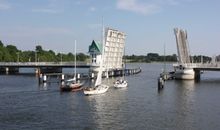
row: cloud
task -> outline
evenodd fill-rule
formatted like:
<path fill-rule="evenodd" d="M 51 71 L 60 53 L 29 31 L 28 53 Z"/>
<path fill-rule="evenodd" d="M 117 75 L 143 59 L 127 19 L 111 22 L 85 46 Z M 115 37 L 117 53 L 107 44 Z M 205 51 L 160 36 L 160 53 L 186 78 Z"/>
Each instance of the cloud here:
<path fill-rule="evenodd" d="M 146 15 L 155 13 L 159 11 L 160 9 L 160 8 L 157 4 L 151 3 L 149 4 L 141 2 L 137 0 L 117 0 L 117 8 L 121 10 L 125 10 L 138 13 Z"/>
<path fill-rule="evenodd" d="M 88 9 L 92 12 L 96 11 L 96 8 L 95 7 L 91 7 Z"/>
<path fill-rule="evenodd" d="M 3 2 L 0 1 L 0 10 L 7 10 L 11 8 L 10 4 Z"/>
<path fill-rule="evenodd" d="M 177 6 L 185 3 L 189 3 L 201 1 L 199 0 L 146 0 L 148 1 L 142 0 L 117 0 L 116 7 L 117 5 L 117 9 L 122 10 L 133 12 L 137 12 L 136 13 L 145 15 L 154 14 L 160 12 L 164 7 L 169 6 Z"/>
<path fill-rule="evenodd" d="M 60 11 L 52 9 L 46 9 L 48 8 L 42 9 L 44 8 L 40 9 L 32 9 L 32 12 L 45 13 L 52 14 L 56 14 L 60 12 Z"/>

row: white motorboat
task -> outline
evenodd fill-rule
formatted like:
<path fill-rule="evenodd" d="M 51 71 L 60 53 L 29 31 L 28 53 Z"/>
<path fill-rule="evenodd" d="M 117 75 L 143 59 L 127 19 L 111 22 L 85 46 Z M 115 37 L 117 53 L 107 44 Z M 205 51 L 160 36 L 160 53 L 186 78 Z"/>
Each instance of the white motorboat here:
<path fill-rule="evenodd" d="M 114 87 L 117 88 L 124 88 L 128 86 L 128 82 L 126 80 L 122 79 L 119 79 L 121 80 L 116 80 L 118 81 L 114 82 Z"/>
<path fill-rule="evenodd" d="M 127 60 L 124 59 L 123 71 L 123 75 L 121 79 L 119 80 L 117 80 L 115 81 L 113 86 L 116 88 L 124 88 L 128 86 L 128 83 L 126 79 L 125 81 L 125 74 L 126 62 L 125 61 Z M 124 56 L 125 54 L 125 48 L 124 50 Z"/>

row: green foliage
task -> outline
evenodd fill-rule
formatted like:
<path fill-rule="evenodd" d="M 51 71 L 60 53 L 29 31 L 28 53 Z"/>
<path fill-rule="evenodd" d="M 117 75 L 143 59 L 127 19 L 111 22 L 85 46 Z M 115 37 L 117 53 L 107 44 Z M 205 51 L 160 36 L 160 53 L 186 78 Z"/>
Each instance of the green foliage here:
<path fill-rule="evenodd" d="M 34 51 L 24 51 L 18 50 L 16 46 L 12 45 L 3 46 L 5 45 L 0 41 L 0 62 L 15 62 L 19 60 L 21 62 L 33 62 L 37 61 L 44 62 L 73 62 L 75 59 L 74 54 L 70 53 L 64 54 L 63 52 L 62 54 L 60 53 L 56 54 L 53 50 L 49 50 L 49 51 L 43 49 L 42 46 L 38 45 L 36 47 Z M 123 57 L 125 62 L 147 62 L 145 63 L 152 62 L 161 62 L 165 61 L 170 62 L 176 62 L 177 60 L 177 55 L 175 54 L 171 55 L 161 56 L 157 53 L 149 53 L 146 55 L 139 55 L 139 56 L 132 54 L 134 55 L 128 56 L 128 55 Z M 190 58 L 194 60 L 192 61 L 195 63 L 200 63 L 202 58 L 203 62 L 210 62 L 211 60 L 211 58 L 207 56 L 203 56 L 199 55 L 200 56 L 194 56 Z M 79 53 L 75 56 L 77 57 L 77 61 L 87 61 L 88 58 L 89 60 L 89 56 L 82 53 Z M 220 61 L 220 56 L 217 56 L 217 60 Z"/>
<path fill-rule="evenodd" d="M 36 46 L 34 51 L 24 51 L 18 50 L 16 46 L 12 45 L 3 46 L 5 45 L 0 41 L 0 62 L 15 62 L 19 60 L 19 62 L 33 62 L 37 61 L 42 62 L 62 62 L 60 61 L 66 62 L 70 62 L 74 61 L 74 56 L 72 53 L 64 54 L 58 53 L 56 56 L 56 53 L 52 50 L 46 51 L 48 50 L 44 50 L 42 46 L 38 45 Z M 89 57 L 89 56 L 82 53 L 78 53 L 80 54 L 77 54 L 77 61 L 86 61 Z"/>

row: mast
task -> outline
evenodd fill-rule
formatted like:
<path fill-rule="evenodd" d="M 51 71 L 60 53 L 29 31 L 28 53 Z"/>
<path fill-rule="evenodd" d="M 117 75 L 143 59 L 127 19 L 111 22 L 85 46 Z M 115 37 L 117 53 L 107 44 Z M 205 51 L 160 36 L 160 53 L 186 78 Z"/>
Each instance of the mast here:
<path fill-rule="evenodd" d="M 166 44 L 164 44 L 164 73 L 166 73 Z"/>
<path fill-rule="evenodd" d="M 75 39 L 74 48 L 75 48 L 74 51 L 75 55 L 74 53 L 74 68 L 75 66 L 74 71 L 74 77 L 76 80 L 76 41 Z"/>
<path fill-rule="evenodd" d="M 102 43 L 102 52 L 100 65 L 99 70 L 97 76 L 96 83 L 95 81 L 95 86 L 97 86 L 101 84 L 102 82 L 102 73 L 103 69 L 104 55 L 104 31 L 103 18 L 102 19 L 102 39 L 101 37 Z"/>
<path fill-rule="evenodd" d="M 125 43 L 124 45 L 124 49 L 122 59 L 124 63 L 123 68 L 123 79 L 125 79 L 125 71 L 126 65 L 125 52 Z"/>

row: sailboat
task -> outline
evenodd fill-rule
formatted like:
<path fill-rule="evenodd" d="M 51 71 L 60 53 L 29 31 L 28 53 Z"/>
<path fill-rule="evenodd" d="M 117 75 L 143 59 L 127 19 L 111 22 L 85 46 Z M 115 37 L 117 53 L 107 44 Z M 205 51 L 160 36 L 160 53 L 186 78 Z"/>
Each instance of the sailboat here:
<path fill-rule="evenodd" d="M 75 41 L 75 56 L 73 57 L 75 57 L 74 61 L 75 59 L 74 64 L 74 77 L 70 79 L 66 80 L 64 85 L 61 85 L 60 90 L 63 91 L 70 91 L 74 92 L 82 90 L 82 87 L 83 83 L 80 83 L 76 81 L 76 39 Z"/>
<path fill-rule="evenodd" d="M 122 78 L 115 81 L 113 86 L 116 88 L 124 88 L 128 86 L 128 83 L 126 79 L 125 81 L 125 65 L 126 65 L 124 61 L 123 71 L 123 75 Z M 125 49 L 124 48 L 124 50 L 125 50 Z"/>
<path fill-rule="evenodd" d="M 102 45 L 103 43 L 102 52 L 102 56 L 100 64 L 98 71 L 97 78 L 95 84 L 95 86 L 93 87 L 89 87 L 84 89 L 83 91 L 85 95 L 92 95 L 105 93 L 109 88 L 109 86 L 102 83 L 102 76 L 103 68 L 104 52 L 105 43 L 104 34 L 104 28 L 103 26 L 102 35 Z"/>

